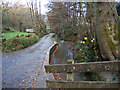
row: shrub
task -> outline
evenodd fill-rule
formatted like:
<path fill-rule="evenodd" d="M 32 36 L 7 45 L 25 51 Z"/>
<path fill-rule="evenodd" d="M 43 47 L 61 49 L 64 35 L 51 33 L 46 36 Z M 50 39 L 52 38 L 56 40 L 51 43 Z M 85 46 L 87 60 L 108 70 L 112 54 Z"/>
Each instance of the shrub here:
<path fill-rule="evenodd" d="M 6 41 L 6 39 L 4 38 L 2 38 L 2 43 Z"/>
<path fill-rule="evenodd" d="M 76 51 L 74 55 L 74 59 L 79 63 L 84 62 L 93 62 L 101 60 L 100 59 L 100 57 L 98 53 L 98 45 L 96 43 L 96 38 L 95 40 L 94 36 L 89 37 L 89 35 L 84 37 L 80 40 L 78 41 L 77 42 L 77 43 L 75 47 L 75 51 Z"/>
<path fill-rule="evenodd" d="M 17 51 L 23 49 L 32 45 L 38 41 L 39 39 L 40 38 L 36 35 L 34 34 L 32 35 L 28 35 L 27 37 L 23 35 L 19 36 L 21 37 L 16 37 L 9 39 L 4 42 L 3 43 L 2 47 L 4 48 L 2 50 L 6 52 L 15 51 Z"/>

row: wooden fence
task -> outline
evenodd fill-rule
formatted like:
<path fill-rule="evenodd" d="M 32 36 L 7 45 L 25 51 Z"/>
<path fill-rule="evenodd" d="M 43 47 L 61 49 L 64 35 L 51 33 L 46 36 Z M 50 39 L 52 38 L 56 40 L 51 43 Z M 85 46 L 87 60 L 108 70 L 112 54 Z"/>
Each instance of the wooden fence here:
<path fill-rule="evenodd" d="M 73 63 L 69 64 L 71 63 L 67 64 L 60 64 L 46 65 L 45 67 L 46 73 L 63 73 L 67 72 L 69 75 L 69 76 L 71 75 L 72 77 L 72 73 L 75 72 L 120 72 L 119 68 L 120 62 L 120 61 L 116 61 L 118 60 L 114 61 L 109 61 L 97 62 L 93 62 L 79 63 L 71 64 Z M 118 82 L 114 82 L 100 81 L 73 81 L 72 79 L 68 78 L 67 77 L 67 81 L 46 81 L 46 84 L 48 88 L 118 88 L 119 84 Z"/>

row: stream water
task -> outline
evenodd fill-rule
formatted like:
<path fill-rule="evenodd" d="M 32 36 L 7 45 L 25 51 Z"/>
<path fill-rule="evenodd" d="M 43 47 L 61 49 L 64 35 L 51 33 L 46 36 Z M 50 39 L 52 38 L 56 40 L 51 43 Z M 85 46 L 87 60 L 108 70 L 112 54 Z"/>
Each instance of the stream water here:
<path fill-rule="evenodd" d="M 72 42 L 64 41 L 65 40 L 60 40 L 56 34 L 55 37 L 54 37 L 58 43 L 58 49 L 55 53 L 54 60 L 54 64 L 67 64 L 67 60 L 73 60 L 73 52 L 74 46 Z M 86 77 L 86 73 L 74 73 L 74 81 L 78 81 L 91 80 L 90 75 L 87 75 L 87 77 Z M 66 80 L 67 76 L 67 73 L 61 73 L 59 74 L 62 79 L 65 80 Z"/>

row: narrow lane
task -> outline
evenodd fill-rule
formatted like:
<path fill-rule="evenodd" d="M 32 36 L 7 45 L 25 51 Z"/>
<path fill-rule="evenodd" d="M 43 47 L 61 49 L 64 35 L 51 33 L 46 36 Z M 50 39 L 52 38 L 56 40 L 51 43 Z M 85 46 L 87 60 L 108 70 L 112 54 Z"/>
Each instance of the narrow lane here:
<path fill-rule="evenodd" d="M 26 49 L 12 53 L 3 53 L 2 56 L 2 88 L 29 88 L 36 87 L 36 82 L 38 82 L 37 84 L 37 87 L 41 87 L 41 88 L 45 87 L 45 83 L 43 83 L 39 84 L 39 81 L 45 80 L 44 79 L 44 74 L 42 73 L 45 73 L 43 69 L 43 66 L 45 58 L 46 52 L 48 49 L 53 43 L 52 38 L 51 40 L 52 33 L 51 33 L 42 37 L 40 41 L 34 45 L 31 46 Z"/>

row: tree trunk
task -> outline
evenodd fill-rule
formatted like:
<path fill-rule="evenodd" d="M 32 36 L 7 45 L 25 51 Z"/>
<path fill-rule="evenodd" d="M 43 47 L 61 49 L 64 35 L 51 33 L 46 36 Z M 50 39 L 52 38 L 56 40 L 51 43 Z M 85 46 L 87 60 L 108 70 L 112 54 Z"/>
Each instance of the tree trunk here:
<path fill-rule="evenodd" d="M 120 60 L 120 40 L 119 38 L 119 42 L 118 51 L 118 57 Z M 117 19 L 119 20 L 118 27 L 118 31 L 119 29 L 118 34 L 119 32 L 118 37 L 120 37 L 120 18 Z M 119 17 L 120 17 L 120 16 L 119 15 Z"/>
<path fill-rule="evenodd" d="M 118 32 L 118 21 L 116 20 L 117 14 L 115 6 L 115 3 L 113 2 L 98 2 L 100 3 L 96 3 L 96 8 L 97 6 L 96 13 L 97 17 L 96 18 L 96 29 L 97 39 L 101 54 L 104 59 L 107 59 L 112 61 L 116 59 L 114 58 L 117 58 L 118 54 L 118 49 L 117 51 L 118 45 L 118 40 L 114 40 L 113 36 L 114 38 L 114 34 L 115 36 Z"/>

